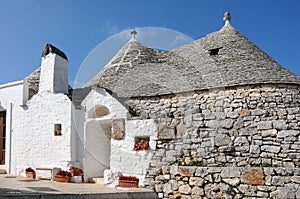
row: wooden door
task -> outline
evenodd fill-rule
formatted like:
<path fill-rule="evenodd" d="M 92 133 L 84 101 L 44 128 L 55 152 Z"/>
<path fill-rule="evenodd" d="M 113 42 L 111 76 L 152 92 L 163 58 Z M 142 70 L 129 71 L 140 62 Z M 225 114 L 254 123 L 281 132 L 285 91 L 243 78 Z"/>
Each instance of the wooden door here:
<path fill-rule="evenodd" d="M 0 114 L 0 164 L 4 165 L 5 163 L 5 148 L 6 146 L 5 147 L 6 142 L 5 144 L 6 138 L 6 111 L 1 111 Z"/>

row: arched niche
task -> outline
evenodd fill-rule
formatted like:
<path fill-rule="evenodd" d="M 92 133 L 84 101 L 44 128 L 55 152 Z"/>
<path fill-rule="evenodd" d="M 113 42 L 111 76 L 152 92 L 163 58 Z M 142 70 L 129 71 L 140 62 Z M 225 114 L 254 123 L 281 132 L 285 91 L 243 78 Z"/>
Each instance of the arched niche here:
<path fill-rule="evenodd" d="M 110 113 L 109 109 L 105 106 L 101 105 L 98 105 L 96 106 L 89 111 L 88 116 L 90 118 L 105 118 L 110 117 Z"/>

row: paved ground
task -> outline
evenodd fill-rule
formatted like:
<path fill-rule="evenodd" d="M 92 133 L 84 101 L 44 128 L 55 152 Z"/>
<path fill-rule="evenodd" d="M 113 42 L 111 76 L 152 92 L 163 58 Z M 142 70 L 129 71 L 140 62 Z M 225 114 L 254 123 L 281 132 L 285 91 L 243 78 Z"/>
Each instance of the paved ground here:
<path fill-rule="evenodd" d="M 109 199 L 124 199 L 130 198 L 143 199 L 148 199 L 157 198 L 157 194 L 148 189 L 142 188 L 111 188 L 103 186 L 98 184 L 82 183 L 78 184 L 74 183 L 60 183 L 51 181 L 30 179 L 18 176 L 6 175 L 0 175 L 0 199 L 9 198 L 24 198 L 33 199 L 37 198 L 42 199 L 75 199 L 79 198 L 88 199 L 94 199 L 98 198 Z"/>

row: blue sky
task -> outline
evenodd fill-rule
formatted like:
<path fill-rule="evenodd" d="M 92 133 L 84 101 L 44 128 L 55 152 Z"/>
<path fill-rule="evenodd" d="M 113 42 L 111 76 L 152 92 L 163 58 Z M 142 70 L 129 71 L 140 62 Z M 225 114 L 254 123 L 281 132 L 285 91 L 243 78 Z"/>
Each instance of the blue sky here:
<path fill-rule="evenodd" d="M 0 61 L 1 75 L 0 84 L 22 79 L 39 67 L 41 59 L 41 53 L 46 43 L 51 43 L 65 52 L 69 59 L 69 81 L 71 86 L 82 63 L 92 50 L 99 44 L 114 34 L 134 28 L 157 27 L 171 29 L 182 33 L 194 39 L 198 39 L 212 32 L 220 29 L 224 23 L 222 19 L 225 11 L 229 11 L 232 16 L 231 24 L 240 32 L 257 45 L 278 62 L 296 74 L 300 75 L 300 11 L 300 0 L 288 0 L 284 1 L 276 0 L 271 1 L 255 0 L 248 1 L 230 0 L 188 0 L 184 1 L 174 0 L 153 0 L 149 1 L 143 0 L 53 0 L 49 1 L 31 0 L 0 0 Z"/>

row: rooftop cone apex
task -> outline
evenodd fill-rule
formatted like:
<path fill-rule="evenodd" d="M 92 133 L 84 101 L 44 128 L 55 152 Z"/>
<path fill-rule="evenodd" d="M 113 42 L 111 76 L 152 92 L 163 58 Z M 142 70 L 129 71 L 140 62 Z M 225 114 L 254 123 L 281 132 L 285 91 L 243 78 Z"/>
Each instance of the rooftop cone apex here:
<path fill-rule="evenodd" d="M 229 12 L 225 12 L 224 14 L 224 18 L 223 19 L 225 22 L 225 24 L 228 24 L 230 21 L 231 20 L 231 16 Z"/>
<path fill-rule="evenodd" d="M 132 38 L 136 38 L 135 37 L 137 33 L 137 32 L 134 28 L 130 33 L 132 36 Z"/>

